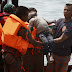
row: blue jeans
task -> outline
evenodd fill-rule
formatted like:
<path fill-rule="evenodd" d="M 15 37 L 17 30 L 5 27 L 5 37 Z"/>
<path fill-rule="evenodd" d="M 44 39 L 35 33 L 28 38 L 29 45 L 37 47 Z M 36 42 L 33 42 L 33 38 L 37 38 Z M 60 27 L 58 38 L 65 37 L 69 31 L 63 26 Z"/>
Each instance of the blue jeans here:
<path fill-rule="evenodd" d="M 44 31 L 46 32 L 43 32 L 39 33 L 39 39 L 44 43 L 46 43 L 44 46 L 43 54 L 49 54 L 47 53 L 52 51 L 52 47 L 49 43 L 48 45 L 49 42 L 48 41 L 53 39 L 52 35 L 48 32 Z"/>

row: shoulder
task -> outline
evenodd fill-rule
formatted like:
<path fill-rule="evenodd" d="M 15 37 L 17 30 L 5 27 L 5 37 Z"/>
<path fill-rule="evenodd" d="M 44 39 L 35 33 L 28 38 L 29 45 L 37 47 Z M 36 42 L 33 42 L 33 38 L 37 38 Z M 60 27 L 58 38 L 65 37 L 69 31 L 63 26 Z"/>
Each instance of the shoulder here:
<path fill-rule="evenodd" d="M 66 25 L 67 27 L 72 29 L 72 19 L 71 21 L 66 23 Z"/>
<path fill-rule="evenodd" d="M 58 22 L 64 21 L 64 18 L 61 18 L 56 21 Z"/>
<path fill-rule="evenodd" d="M 36 18 L 31 18 L 29 21 L 29 23 L 34 21 L 35 19 Z"/>
<path fill-rule="evenodd" d="M 58 26 L 59 26 L 59 25 L 64 23 L 64 18 L 61 18 L 57 20 L 55 25 Z"/>

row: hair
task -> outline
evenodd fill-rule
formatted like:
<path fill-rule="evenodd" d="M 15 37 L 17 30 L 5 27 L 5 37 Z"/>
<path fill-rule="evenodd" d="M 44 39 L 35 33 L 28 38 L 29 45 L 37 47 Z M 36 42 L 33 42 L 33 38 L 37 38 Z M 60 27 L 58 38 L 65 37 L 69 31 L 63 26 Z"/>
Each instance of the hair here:
<path fill-rule="evenodd" d="M 66 5 L 68 6 L 72 6 L 72 4 L 67 3 Z"/>
<path fill-rule="evenodd" d="M 13 13 L 14 14 L 16 9 L 15 5 L 11 4 L 6 4 L 3 8 L 4 12 L 11 13 L 9 14 Z"/>
<path fill-rule="evenodd" d="M 37 16 L 37 13 L 35 12 L 33 12 L 29 14 L 29 18 L 33 18 L 33 17 Z"/>
<path fill-rule="evenodd" d="M 71 6 L 72 9 L 72 4 L 68 3 L 67 2 L 66 6 Z"/>
<path fill-rule="evenodd" d="M 31 7 L 30 9 L 29 7 L 29 13 L 31 11 L 35 11 L 37 14 L 37 10 L 36 9 Z"/>
<path fill-rule="evenodd" d="M 23 6 L 18 6 L 20 7 L 17 7 L 15 14 L 17 16 L 20 18 L 22 17 L 20 16 L 24 16 L 28 15 L 29 9 L 27 7 Z"/>

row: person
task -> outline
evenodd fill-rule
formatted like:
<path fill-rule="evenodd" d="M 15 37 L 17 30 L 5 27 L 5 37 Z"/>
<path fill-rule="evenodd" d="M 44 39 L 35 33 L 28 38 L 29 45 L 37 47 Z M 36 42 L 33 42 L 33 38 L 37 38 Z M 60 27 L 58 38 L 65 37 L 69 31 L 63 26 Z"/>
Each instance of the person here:
<path fill-rule="evenodd" d="M 2 46 L 2 42 L 1 38 L 2 34 L 2 25 L 0 23 L 0 71 L 3 72 L 4 72 L 4 67 L 3 69 L 4 63 L 2 57 L 2 51 L 1 53 Z"/>
<path fill-rule="evenodd" d="M 6 4 L 3 9 L 3 12 L 2 13 L 0 13 L 0 23 L 1 24 L 0 27 L 2 26 L 2 28 L 9 15 L 12 13 L 14 13 L 16 9 L 14 8 L 15 6 L 13 4 Z M 1 68 L 0 71 L 5 72 L 3 71 L 5 69 L 3 67 L 4 66 L 4 63 L 2 58 L 2 53 L 1 53 L 1 50 L 4 45 L 0 44 L 0 67 Z M 0 34 L 0 36 L 2 35 Z M 1 41 L 1 38 L 0 38 Z M 0 28 L 1 29 L 1 28 Z M 0 33 L 1 33 L 1 32 Z"/>
<path fill-rule="evenodd" d="M 0 14 L 1 12 L 1 4 L 2 0 L 0 0 Z"/>
<path fill-rule="evenodd" d="M 4 5 L 8 3 L 8 0 L 3 0 L 5 1 L 0 0 L 0 10 L 1 8 L 0 12 L 2 13 L 3 11 L 3 7 L 6 6 Z M 12 4 L 15 5 L 16 9 L 18 6 L 18 0 L 12 0 Z"/>
<path fill-rule="evenodd" d="M 23 60 L 24 61 L 23 66 L 25 70 L 25 72 L 43 72 L 43 55 L 42 46 L 36 47 L 31 44 L 29 44 L 27 50 L 26 54 L 24 55 Z M 36 40 L 38 40 L 36 33 L 36 30 L 33 26 L 33 30 L 32 33 L 31 33 Z M 34 8 L 33 9 L 29 8 L 29 14 L 31 11 L 35 11 L 33 10 Z M 27 27 L 28 25 L 30 24 L 26 22 Z M 29 22 L 29 19 L 28 20 Z"/>
<path fill-rule="evenodd" d="M 51 22 L 46 21 L 43 17 L 39 17 L 39 16 L 37 16 L 37 10 L 35 8 L 30 8 L 30 12 L 29 12 L 29 28 L 31 30 L 31 32 L 33 32 L 34 28 L 35 27 L 36 30 L 36 36 L 37 36 L 37 38 L 39 38 L 40 41 L 44 42 L 44 43 L 48 43 L 48 40 L 53 39 L 52 35 L 51 35 L 51 30 L 48 25 L 49 23 L 54 23 L 54 21 Z M 52 47 L 47 45 L 44 45 L 44 49 L 42 50 L 43 51 L 43 54 L 42 55 L 46 55 L 47 60 L 49 62 L 50 61 L 52 62 L 53 60 L 52 56 L 51 56 L 51 49 Z M 45 71 L 46 70 L 46 67 L 43 67 Z M 50 56 L 47 54 L 50 53 Z M 48 48 L 49 48 L 49 49 Z M 42 56 L 43 57 L 43 56 Z M 50 58 L 49 57 L 50 57 Z"/>
<path fill-rule="evenodd" d="M 45 43 L 48 43 L 48 40 L 53 39 L 52 35 L 51 34 L 51 30 L 48 25 L 47 21 L 42 17 L 37 16 L 37 10 L 36 12 L 34 11 L 35 12 L 30 12 L 29 15 L 30 20 L 29 21 L 29 29 L 32 33 L 33 29 L 34 26 L 36 29 L 37 34 L 40 40 Z M 47 55 L 49 50 L 50 52 L 51 50 L 51 48 L 46 45 L 44 47 L 44 51 L 43 51 L 45 56 L 46 55 Z M 49 48 L 49 49 L 48 50 L 48 48 Z"/>
<path fill-rule="evenodd" d="M 7 4 L 3 7 L 3 11 L 4 12 L 0 13 L 0 22 L 2 26 L 3 26 L 5 22 L 10 14 L 14 14 L 16 9 L 16 7 L 12 4 Z"/>
<path fill-rule="evenodd" d="M 5 1 L 1 1 L 1 14 L 3 11 L 3 7 L 5 6 L 6 2 Z"/>
<path fill-rule="evenodd" d="M 29 9 L 28 8 L 23 6 L 19 6 L 16 10 L 15 15 L 13 14 L 10 15 L 7 19 L 3 27 L 3 30 L 2 41 L 5 46 L 2 50 L 4 62 L 4 72 L 9 72 L 7 71 L 12 72 L 22 72 L 23 59 L 22 61 L 23 58 L 23 55 L 26 53 L 27 49 L 29 43 L 33 44 L 35 46 L 39 46 L 43 45 L 43 43 L 39 41 L 36 41 L 32 36 L 28 28 L 25 23 L 28 19 L 28 13 Z"/>
<path fill-rule="evenodd" d="M 17 9 L 18 5 L 18 0 L 10 0 L 12 1 L 12 5 L 13 3 Z M 9 2 L 7 1 L 9 0 L 5 0 L 5 3 Z"/>
<path fill-rule="evenodd" d="M 72 4 L 66 4 L 64 8 L 64 17 L 66 18 L 61 18 L 58 20 L 53 28 L 53 32 L 54 40 L 49 42 L 51 43 L 52 47 L 53 45 L 53 51 L 52 49 L 54 61 L 54 72 L 67 72 L 68 67 L 68 63 L 70 60 L 71 52 L 72 38 Z"/>
<path fill-rule="evenodd" d="M 29 45 L 28 46 L 27 51 L 23 58 L 24 63 L 23 66 L 25 70 L 25 72 L 29 72 L 27 71 L 32 72 L 43 72 L 43 56 L 42 47 L 41 46 L 37 47 L 36 47 L 31 44 Z M 33 36 L 33 33 L 32 34 Z M 34 34 L 35 34 L 35 33 L 34 32 Z"/>
<path fill-rule="evenodd" d="M 36 12 L 37 15 L 37 10 L 35 8 L 31 7 L 30 9 L 29 7 L 29 13 Z M 48 24 L 49 25 L 56 22 L 56 20 L 54 20 L 50 22 L 46 20 L 46 21 Z M 28 23 L 29 21 L 32 17 L 33 16 L 29 14 Z"/>
<path fill-rule="evenodd" d="M 30 9 L 29 7 L 29 13 L 30 13 L 35 12 L 37 13 L 37 10 L 35 8 L 31 7 Z M 28 21 L 29 23 L 29 20 L 33 17 L 29 14 L 28 19 L 27 23 Z"/>

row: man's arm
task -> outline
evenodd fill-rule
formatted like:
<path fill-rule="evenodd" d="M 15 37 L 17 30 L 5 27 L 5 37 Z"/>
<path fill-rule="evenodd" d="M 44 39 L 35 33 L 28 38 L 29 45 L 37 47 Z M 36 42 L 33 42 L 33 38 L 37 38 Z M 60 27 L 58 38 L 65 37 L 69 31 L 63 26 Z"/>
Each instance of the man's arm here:
<path fill-rule="evenodd" d="M 28 26 L 30 31 L 32 32 L 33 30 L 34 23 L 34 19 L 32 18 L 29 22 L 29 26 Z"/>
<path fill-rule="evenodd" d="M 28 40 L 29 42 L 30 43 L 35 46 L 42 46 L 43 43 L 39 41 L 36 41 L 33 37 L 30 31 L 26 32 L 28 31 L 23 27 L 21 27 L 18 32 L 17 35 L 17 36 L 21 36 L 24 40 Z M 27 34 L 26 35 L 26 33 L 27 33 Z"/>
<path fill-rule="evenodd" d="M 54 38 L 56 31 L 57 30 L 52 30 L 53 34 L 53 38 Z"/>
<path fill-rule="evenodd" d="M 55 44 L 56 43 L 58 43 L 62 42 L 68 38 L 68 36 L 63 33 L 59 38 L 54 39 Z"/>
<path fill-rule="evenodd" d="M 58 43 L 62 42 L 68 38 L 68 36 L 63 33 L 59 38 L 49 40 L 48 43 L 49 41 L 49 46 L 55 47 L 53 46 L 57 45 L 55 44 Z"/>
<path fill-rule="evenodd" d="M 30 43 L 35 46 L 42 46 L 44 44 L 42 42 L 38 41 L 33 38 L 31 33 L 28 31 L 28 35 L 29 43 Z"/>

